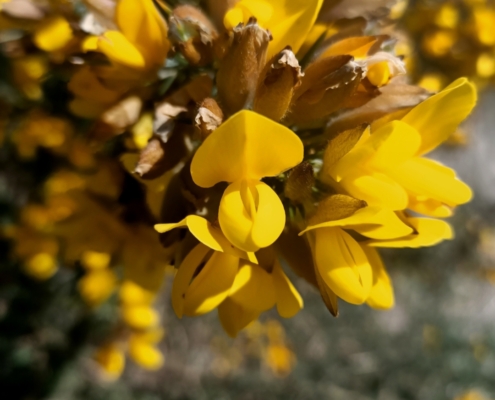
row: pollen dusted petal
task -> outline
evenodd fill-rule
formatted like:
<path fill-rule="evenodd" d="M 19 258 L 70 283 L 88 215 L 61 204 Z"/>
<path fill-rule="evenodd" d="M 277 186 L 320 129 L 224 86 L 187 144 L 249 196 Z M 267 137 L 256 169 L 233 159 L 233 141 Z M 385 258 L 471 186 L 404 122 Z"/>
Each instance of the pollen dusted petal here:
<path fill-rule="evenodd" d="M 108 57 L 111 61 L 133 68 L 140 69 L 145 67 L 146 63 L 142 55 L 136 47 L 119 31 L 107 31 L 103 36 L 99 38 L 98 45 L 98 49 Z"/>
<path fill-rule="evenodd" d="M 442 143 L 455 131 L 460 123 L 468 116 L 475 105 L 477 100 L 477 92 L 475 86 L 465 78 L 459 78 L 446 88 L 437 94 L 429 98 L 412 109 L 402 120 L 417 130 L 422 135 L 422 143 L 417 155 L 421 155 L 432 150 Z"/>
<path fill-rule="evenodd" d="M 372 286 L 372 269 L 360 245 L 348 234 L 339 228 L 322 228 L 315 231 L 316 240 L 315 247 L 315 259 L 318 270 L 325 284 L 339 297 L 352 304 L 363 304 L 368 297 Z"/>
<path fill-rule="evenodd" d="M 393 307 L 395 302 L 394 297 L 394 293 L 391 280 L 386 270 L 378 251 L 373 248 L 366 246 L 362 246 L 363 249 L 371 265 L 373 273 L 373 285 L 369 296 L 366 302 L 371 307 L 377 309 L 389 309 Z"/>
<path fill-rule="evenodd" d="M 374 247 L 397 248 L 404 248 L 402 247 L 414 248 L 430 246 L 436 245 L 444 240 L 449 240 L 453 238 L 453 231 L 450 225 L 446 222 L 438 219 L 422 218 L 408 218 L 408 221 L 413 227 L 417 233 L 412 234 L 405 237 L 393 240 L 373 241 L 366 244 Z"/>
<path fill-rule="evenodd" d="M 222 252 L 214 252 L 200 272 L 193 280 L 186 293 L 184 305 L 184 314 L 190 316 L 202 315 L 211 311 L 219 305 L 228 295 L 237 273 L 239 265 L 239 258 Z"/>
<path fill-rule="evenodd" d="M 172 304 L 174 311 L 178 318 L 182 318 L 184 311 L 184 302 L 187 290 L 194 274 L 197 268 L 206 256 L 210 249 L 203 244 L 199 244 L 191 250 L 180 265 L 175 275 L 172 288 Z"/>
<path fill-rule="evenodd" d="M 303 158 L 303 145 L 300 139 L 289 129 L 269 119 L 251 111 L 244 110 L 231 117 L 212 133 L 201 145 L 193 158 L 191 165 L 191 172 L 193 180 L 198 186 L 208 188 L 222 181 L 233 182 L 242 179 L 249 179 L 258 180 L 267 176 L 275 176 L 301 162 Z"/>
<path fill-rule="evenodd" d="M 297 314 L 303 307 L 303 300 L 299 293 L 284 272 L 278 260 L 274 263 L 272 274 L 276 297 L 276 304 L 279 315 L 284 318 L 291 318 Z"/>
<path fill-rule="evenodd" d="M 240 268 L 235 278 L 235 280 L 230 290 L 229 298 L 241 306 L 245 309 L 258 313 L 258 314 L 271 308 L 275 305 L 276 299 L 275 290 L 272 276 L 261 267 L 245 263 Z"/>

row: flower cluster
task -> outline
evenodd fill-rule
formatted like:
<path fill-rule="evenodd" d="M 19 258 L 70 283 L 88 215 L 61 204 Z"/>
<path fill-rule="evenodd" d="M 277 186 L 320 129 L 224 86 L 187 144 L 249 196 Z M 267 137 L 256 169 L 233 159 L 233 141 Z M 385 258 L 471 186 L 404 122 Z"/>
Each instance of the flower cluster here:
<path fill-rule="evenodd" d="M 169 264 L 175 267 L 171 295 L 173 309 L 178 318 L 198 316 L 216 310 L 224 330 L 232 337 L 274 306 L 282 318 L 293 318 L 303 307 L 303 299 L 288 276 L 287 267 L 316 287 L 331 315 L 338 316 L 338 300 L 385 310 L 394 306 L 393 286 L 377 248 L 431 246 L 453 237 L 452 228 L 443 219 L 472 198 L 471 190 L 451 169 L 424 156 L 445 141 L 471 111 L 476 102 L 476 88 L 465 78 L 458 79 L 436 95 L 408 83 L 404 62 L 390 50 L 392 41 L 373 21 L 383 16 L 375 4 L 316 0 L 210 0 L 205 9 L 184 3 L 173 8 L 151 0 L 94 0 L 38 3 L 25 0 L 3 2 L 0 25 L 5 36 L 3 51 L 13 75 L 12 88 L 17 97 L 10 105 L 20 115 L 3 123 L 6 143 L 16 149 L 16 159 L 26 162 L 42 155 L 57 165 L 42 186 L 41 194 L 23 206 L 18 224 L 6 230 L 15 243 L 14 252 L 23 262 L 26 273 L 38 279 L 49 279 L 61 263 L 80 266 L 83 273 L 78 285 L 82 298 L 93 308 L 103 303 L 119 288 L 120 323 L 114 334 L 99 349 L 95 358 L 110 376 L 117 377 L 123 369 L 125 352 L 146 369 L 158 368 L 164 360 L 156 345 L 163 334 L 154 304 Z M 290 369 L 292 356 L 281 339 L 275 341 L 268 363 L 281 374 Z"/>
<path fill-rule="evenodd" d="M 421 1 L 412 2 L 402 18 L 402 24 L 414 44 L 413 55 L 411 62 L 411 72 L 421 85 L 431 90 L 436 91 L 447 85 L 449 80 L 464 76 L 472 77 L 481 86 L 491 83 L 495 75 L 495 34 L 492 27 L 495 22 L 495 7 L 491 1 L 472 1 L 468 0 L 439 2 Z"/>

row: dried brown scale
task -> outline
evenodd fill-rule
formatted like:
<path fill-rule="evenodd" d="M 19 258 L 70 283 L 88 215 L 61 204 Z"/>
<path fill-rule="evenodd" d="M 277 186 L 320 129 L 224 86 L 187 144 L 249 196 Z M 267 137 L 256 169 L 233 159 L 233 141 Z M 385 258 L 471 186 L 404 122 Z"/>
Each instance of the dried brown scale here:
<path fill-rule="evenodd" d="M 284 195 L 294 203 L 304 204 L 312 198 L 312 187 L 314 186 L 315 180 L 313 168 L 309 162 L 303 162 L 292 169 L 290 172 L 284 187 Z"/>
<path fill-rule="evenodd" d="M 244 108 L 249 107 L 253 100 L 259 75 L 265 64 L 266 52 L 271 36 L 269 32 L 259 27 L 255 19 L 251 18 L 245 26 L 241 24 L 234 28 L 232 42 L 221 62 L 216 78 L 219 100 L 223 110 L 230 114 L 232 114 Z"/>
<path fill-rule="evenodd" d="M 200 105 L 197 113 L 195 119 L 195 123 L 200 132 L 201 137 L 203 140 L 217 128 L 223 121 L 223 112 L 216 101 L 212 98 L 206 98 Z"/>
<path fill-rule="evenodd" d="M 253 110 L 276 121 L 282 120 L 288 111 L 294 91 L 300 84 L 303 75 L 297 59 L 292 51 L 290 47 L 285 49 L 273 57 L 266 65 L 261 74 L 254 99 Z"/>
<path fill-rule="evenodd" d="M 336 194 L 326 198 L 319 202 L 318 206 L 314 215 L 309 218 L 308 225 L 316 225 L 320 223 L 342 219 L 351 216 L 358 210 L 367 206 L 365 201 L 353 198 L 353 197 L 341 194 Z"/>

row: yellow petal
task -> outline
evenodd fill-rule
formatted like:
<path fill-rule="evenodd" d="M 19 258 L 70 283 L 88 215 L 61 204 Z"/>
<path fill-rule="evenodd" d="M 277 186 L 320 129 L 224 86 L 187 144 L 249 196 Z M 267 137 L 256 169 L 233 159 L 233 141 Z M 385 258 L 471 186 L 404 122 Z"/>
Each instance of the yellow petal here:
<path fill-rule="evenodd" d="M 219 210 L 219 221 L 222 231 L 227 239 L 236 247 L 247 252 L 256 252 L 259 248 L 269 246 L 279 237 L 283 230 L 285 223 L 285 211 L 277 194 L 263 182 L 249 181 L 238 181 L 228 186 L 222 197 Z"/>
<path fill-rule="evenodd" d="M 164 358 L 162 353 L 153 345 L 147 342 L 131 336 L 129 343 L 129 354 L 134 361 L 143 368 L 150 370 L 156 370 L 162 367 L 164 362 Z"/>
<path fill-rule="evenodd" d="M 230 337 L 235 338 L 240 330 L 241 330 L 258 318 L 259 314 L 256 312 L 251 310 L 247 310 L 229 298 L 226 298 L 224 302 L 218 307 L 218 315 L 223 328 Z"/>
<path fill-rule="evenodd" d="M 148 305 L 135 305 L 131 306 L 127 306 L 123 307 L 123 312 L 122 314 L 124 322 L 132 328 L 137 329 L 148 329 L 157 325 L 159 321 L 159 317 L 156 311 Z"/>
<path fill-rule="evenodd" d="M 196 270 L 211 249 L 202 244 L 199 244 L 190 251 L 181 264 L 175 276 L 172 288 L 172 305 L 177 317 L 182 318 L 184 311 L 184 301 L 186 293 L 189 287 L 189 285 Z"/>
<path fill-rule="evenodd" d="M 115 13 L 116 20 L 120 30 L 125 37 L 139 52 L 145 61 L 146 67 L 159 67 L 163 62 L 170 46 L 167 37 L 169 31 L 165 22 L 154 5 L 152 0 L 119 0 Z"/>
<path fill-rule="evenodd" d="M 276 297 L 276 304 L 279 315 L 284 318 L 291 318 L 297 314 L 303 307 L 303 300 L 299 293 L 285 274 L 277 259 L 274 266 L 272 274 Z"/>
<path fill-rule="evenodd" d="M 295 54 L 300 49 L 316 20 L 316 18 L 323 3 L 323 0 L 272 0 L 268 3 L 274 8 L 273 16 L 266 24 L 265 28 L 269 29 L 273 37 L 273 41 L 270 43 L 267 54 L 267 60 L 288 46 L 290 46 Z"/>
<path fill-rule="evenodd" d="M 308 231 L 315 229 L 329 227 L 342 227 L 354 230 L 365 236 L 376 239 L 388 239 L 402 237 L 407 235 L 413 232 L 412 228 L 403 223 L 399 217 L 393 211 L 376 207 L 366 207 L 358 210 L 352 215 L 346 218 L 324 222 L 314 225 L 310 225 L 303 231 L 299 234 L 301 235 Z"/>
<path fill-rule="evenodd" d="M 321 277 L 326 285 L 339 297 L 352 304 L 361 304 L 365 302 L 369 295 L 372 285 L 372 269 L 360 245 L 348 234 L 339 228 L 323 228 L 317 230 L 315 234 L 316 238 L 315 247 L 315 259 L 317 267 Z"/>
<path fill-rule="evenodd" d="M 275 291 L 273 280 L 271 275 L 260 266 L 244 263 L 239 270 L 236 276 L 229 295 L 230 299 L 245 309 L 258 313 L 258 314 L 271 308 L 275 305 L 276 300 Z"/>
<path fill-rule="evenodd" d="M 95 36 L 91 35 L 86 37 L 83 41 L 81 45 L 81 49 L 83 52 L 96 51 L 98 50 L 98 40 L 99 40 L 98 36 Z"/>
<path fill-rule="evenodd" d="M 393 240 L 373 241 L 366 244 L 374 247 L 399 248 L 407 247 L 411 248 L 415 248 L 435 245 L 444 240 L 449 240 L 453 238 L 453 232 L 451 226 L 444 221 L 436 219 L 422 218 L 408 218 L 408 223 L 414 228 L 417 233 L 412 234 L 405 237 Z"/>
<path fill-rule="evenodd" d="M 460 123 L 468 116 L 475 105 L 477 100 L 477 94 L 475 86 L 465 78 L 459 78 L 446 88 L 413 108 L 402 120 L 417 130 L 422 135 L 422 143 L 417 155 L 419 155 L 429 152 L 447 139 L 457 128 Z"/>
<path fill-rule="evenodd" d="M 339 181 L 354 170 L 356 165 L 362 168 L 368 165 L 374 169 L 385 170 L 392 168 L 411 158 L 416 154 L 421 142 L 421 137 L 415 130 L 406 124 L 400 121 L 393 121 L 381 127 L 366 139 L 361 141 L 349 152 L 344 156 L 328 171 L 335 180 Z"/>
<path fill-rule="evenodd" d="M 206 219 L 196 215 L 189 215 L 181 221 L 177 223 L 157 224 L 154 227 L 157 232 L 164 233 L 176 228 L 183 228 L 187 227 L 192 234 L 202 243 L 211 249 L 216 251 L 223 252 L 245 258 L 249 258 L 246 253 L 234 247 L 223 234 L 220 229 L 216 228 L 208 221 Z"/>
<path fill-rule="evenodd" d="M 72 29 L 66 19 L 61 16 L 54 16 L 44 21 L 36 30 L 34 34 L 33 40 L 37 47 L 45 51 L 50 52 L 63 49 L 70 41 L 73 37 Z"/>
<path fill-rule="evenodd" d="M 390 171 L 389 175 L 409 192 L 413 195 L 433 199 L 452 207 L 456 205 L 463 204 L 471 200 L 472 196 L 472 191 L 466 184 L 455 177 L 455 172 L 449 168 L 445 167 L 437 162 L 425 158 L 415 157 Z"/>
<path fill-rule="evenodd" d="M 214 252 L 200 272 L 193 280 L 186 293 L 184 303 L 184 314 L 188 316 L 195 316 L 207 313 L 211 311 L 219 305 L 228 295 L 237 273 L 239 265 L 239 258 L 222 252 Z"/>
<path fill-rule="evenodd" d="M 140 69 L 145 68 L 146 64 L 145 60 L 137 48 L 119 31 L 108 31 L 98 39 L 98 49 L 108 57 L 113 62 L 133 68 Z"/>
<path fill-rule="evenodd" d="M 387 175 L 375 172 L 368 173 L 357 170 L 343 179 L 340 183 L 341 187 L 354 197 L 366 201 L 369 206 L 376 206 L 386 208 L 392 210 L 402 210 L 408 207 L 408 195 L 405 189 L 394 180 Z"/>
<path fill-rule="evenodd" d="M 332 44 L 324 51 L 317 57 L 320 58 L 341 55 L 352 55 L 357 59 L 361 59 L 365 58 L 371 48 L 376 42 L 377 38 L 373 36 L 361 36 L 359 37 L 353 37 L 344 39 L 339 41 Z"/>
<path fill-rule="evenodd" d="M 395 302 L 394 297 L 394 293 L 391 281 L 379 254 L 375 249 L 367 246 L 362 246 L 363 249 L 371 265 L 373 273 L 373 285 L 368 298 L 366 301 L 369 306 L 376 309 L 389 309 L 393 307 Z"/>
<path fill-rule="evenodd" d="M 223 181 L 232 182 L 242 179 L 249 179 L 258 180 L 266 176 L 275 176 L 286 170 L 295 166 L 303 160 L 303 145 L 300 139 L 289 129 L 269 119 L 251 111 L 243 110 L 231 117 L 212 133 L 199 148 L 193 158 L 191 165 L 191 172 L 194 182 L 199 186 L 207 188 Z"/>
<path fill-rule="evenodd" d="M 432 199 L 428 199 L 424 200 L 420 199 L 413 195 L 409 199 L 409 204 L 408 208 L 413 211 L 427 216 L 441 218 L 446 218 L 452 216 L 453 213 L 452 208 L 445 205 L 439 201 Z"/>

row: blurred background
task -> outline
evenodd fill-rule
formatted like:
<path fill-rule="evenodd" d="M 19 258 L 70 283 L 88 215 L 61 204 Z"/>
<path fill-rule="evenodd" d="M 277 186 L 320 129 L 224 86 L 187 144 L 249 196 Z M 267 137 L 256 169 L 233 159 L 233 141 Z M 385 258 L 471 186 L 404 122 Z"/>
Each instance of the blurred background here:
<path fill-rule="evenodd" d="M 98 344 L 114 329 L 118 299 L 116 294 L 98 308 L 89 308 L 78 292 L 78 281 L 84 273 L 81 268 L 61 268 L 49 280 L 37 280 L 26 274 L 19 260 L 11 256 L 14 243 L 8 236 L 0 240 L 0 398 L 7 400 L 23 399 L 76 400 L 240 399 L 423 400 L 495 400 L 495 151 L 495 90 L 488 81 L 495 72 L 495 62 L 490 76 L 486 62 L 472 63 L 474 55 L 454 51 L 450 63 L 421 52 L 430 45 L 427 39 L 418 39 L 408 47 L 418 54 L 414 68 L 417 80 L 438 89 L 442 81 L 454 78 L 449 65 L 471 64 L 468 69 L 457 68 L 475 78 L 483 89 L 477 107 L 461 132 L 432 156 L 454 168 L 462 179 L 473 188 L 476 197 L 470 204 L 458 208 L 451 220 L 456 232 L 455 239 L 431 248 L 382 251 L 394 285 L 397 305 L 390 311 L 382 312 L 341 303 L 340 317 L 332 318 L 317 293 L 308 283 L 290 275 L 305 301 L 305 308 L 296 318 L 284 320 L 269 312 L 233 340 L 224 333 L 215 312 L 200 318 L 178 320 L 170 307 L 170 278 L 155 306 L 161 316 L 166 335 L 159 346 L 165 357 L 164 366 L 156 372 L 144 371 L 130 360 L 119 380 L 106 380 L 100 376 L 94 356 Z M 33 189 L 47 178 L 52 171 L 51 159 L 44 150 L 28 161 L 19 159 L 6 141 L 0 149 L 0 222 L 6 226 L 19 219 L 20 207 L 32 198 Z M 456 2 L 423 2 L 434 7 L 428 26 L 411 21 L 412 9 L 402 14 L 401 24 L 414 34 L 437 31 L 452 32 L 452 12 L 443 18 L 438 17 L 442 5 Z M 66 102 L 67 92 L 56 79 L 48 79 L 42 88 L 55 106 Z M 5 97 L 12 96 L 6 59 L 0 59 L 0 89 Z M 22 106 L 12 115 L 6 105 L 0 110 L 3 120 L 20 116 Z M 483 45 L 475 57 L 492 51 L 490 45 Z M 83 122 L 78 120 L 78 129 L 84 130 Z"/>

